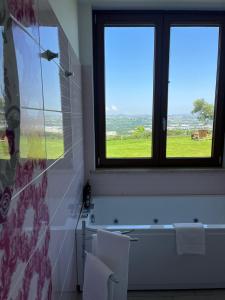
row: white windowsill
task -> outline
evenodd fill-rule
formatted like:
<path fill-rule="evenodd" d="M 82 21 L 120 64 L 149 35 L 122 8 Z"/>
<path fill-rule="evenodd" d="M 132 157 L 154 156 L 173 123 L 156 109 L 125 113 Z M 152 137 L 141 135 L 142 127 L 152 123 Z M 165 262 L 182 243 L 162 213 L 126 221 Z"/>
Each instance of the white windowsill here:
<path fill-rule="evenodd" d="M 162 173 L 212 173 L 225 173 L 225 168 L 221 167 L 215 168 L 198 168 L 194 167 L 196 168 L 148 168 L 144 169 L 126 168 L 101 168 L 90 171 L 91 174 L 114 174 L 118 173 L 131 174 L 143 174 Z"/>

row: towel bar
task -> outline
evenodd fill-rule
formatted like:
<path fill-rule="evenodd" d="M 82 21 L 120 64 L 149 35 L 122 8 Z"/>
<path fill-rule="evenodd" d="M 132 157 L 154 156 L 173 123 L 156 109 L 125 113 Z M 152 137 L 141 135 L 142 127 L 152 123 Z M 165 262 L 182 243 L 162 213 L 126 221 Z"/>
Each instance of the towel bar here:
<path fill-rule="evenodd" d="M 130 237 L 130 241 L 133 242 L 137 242 L 138 240 L 139 239 L 131 238 Z M 86 241 L 91 240 L 92 240 L 93 237 L 92 236 L 90 237 L 85 238 Z M 120 233 L 123 234 L 125 233 Z"/>
<path fill-rule="evenodd" d="M 95 229 L 89 228 L 85 226 L 85 230 L 89 231 L 90 232 L 97 233 L 98 229 Z M 125 231 L 119 232 L 123 235 L 124 235 L 128 234 L 132 232 L 134 232 L 134 230 L 128 230 L 130 231 Z M 130 238 L 130 241 L 135 242 L 139 240 L 135 238 Z M 87 238 L 89 239 L 85 239 L 88 240 L 92 238 Z M 82 221 L 82 223 L 84 222 L 86 221 Z"/>

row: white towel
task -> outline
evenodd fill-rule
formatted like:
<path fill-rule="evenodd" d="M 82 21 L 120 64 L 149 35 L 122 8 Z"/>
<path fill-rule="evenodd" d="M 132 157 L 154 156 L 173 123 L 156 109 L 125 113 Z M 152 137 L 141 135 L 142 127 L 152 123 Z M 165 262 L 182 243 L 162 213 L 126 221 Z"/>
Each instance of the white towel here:
<path fill-rule="evenodd" d="M 178 255 L 189 254 L 195 254 L 204 255 L 205 253 L 205 234 L 204 225 L 201 223 L 176 223 L 174 225 L 176 232 L 176 243 L 177 253 Z"/>
<path fill-rule="evenodd" d="M 110 280 L 110 276 L 112 276 L 113 272 L 100 260 L 96 257 L 89 253 L 87 253 L 86 258 L 84 275 L 83 296 L 83 300 L 107 300 L 112 299 L 110 294 L 113 293 L 112 281 Z"/>
<path fill-rule="evenodd" d="M 129 257 L 130 241 L 130 237 L 116 233 L 108 232 L 110 231 L 98 230 L 97 235 L 96 254 L 113 272 L 116 278 L 119 282 L 114 285 L 114 300 L 127 300 L 128 277 Z"/>
<path fill-rule="evenodd" d="M 92 234 L 91 243 L 91 252 L 95 257 L 97 254 L 97 234 Z M 120 231 L 114 231 L 114 233 L 122 234 L 121 233 Z"/>

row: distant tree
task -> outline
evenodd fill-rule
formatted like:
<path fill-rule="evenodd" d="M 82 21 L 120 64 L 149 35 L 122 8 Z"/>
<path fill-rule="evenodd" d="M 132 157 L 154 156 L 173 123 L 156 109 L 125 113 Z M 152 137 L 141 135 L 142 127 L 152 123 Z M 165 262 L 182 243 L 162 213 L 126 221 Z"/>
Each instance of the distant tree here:
<path fill-rule="evenodd" d="M 198 99 L 194 101 L 193 104 L 194 107 L 192 111 L 192 114 L 196 114 L 198 119 L 203 122 L 206 123 L 210 120 L 213 120 L 214 114 L 214 105 L 209 103 L 203 99 Z"/>
<path fill-rule="evenodd" d="M 133 136 L 137 138 L 141 138 L 145 136 L 146 135 L 146 131 L 144 126 L 140 126 L 136 127 L 132 134 Z"/>

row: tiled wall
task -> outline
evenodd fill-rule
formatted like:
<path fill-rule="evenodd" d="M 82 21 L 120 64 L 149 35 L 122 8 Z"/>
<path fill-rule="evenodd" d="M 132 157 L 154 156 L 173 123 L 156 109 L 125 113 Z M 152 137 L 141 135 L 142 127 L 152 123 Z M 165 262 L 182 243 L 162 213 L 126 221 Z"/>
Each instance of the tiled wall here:
<path fill-rule="evenodd" d="M 83 129 L 81 91 L 81 70 L 79 61 L 50 7 L 48 1 L 16 0 L 8 0 L 8 6 L 5 1 L 1 0 L 0 5 L 0 160 L 0 300 L 13 299 L 63 299 L 63 292 L 74 291 L 76 286 L 76 254 L 75 229 L 79 214 L 84 172 L 83 145 Z M 48 62 L 43 53 L 48 49 L 60 55 L 53 60 Z M 65 77 L 65 70 L 72 73 L 70 77 Z"/>

